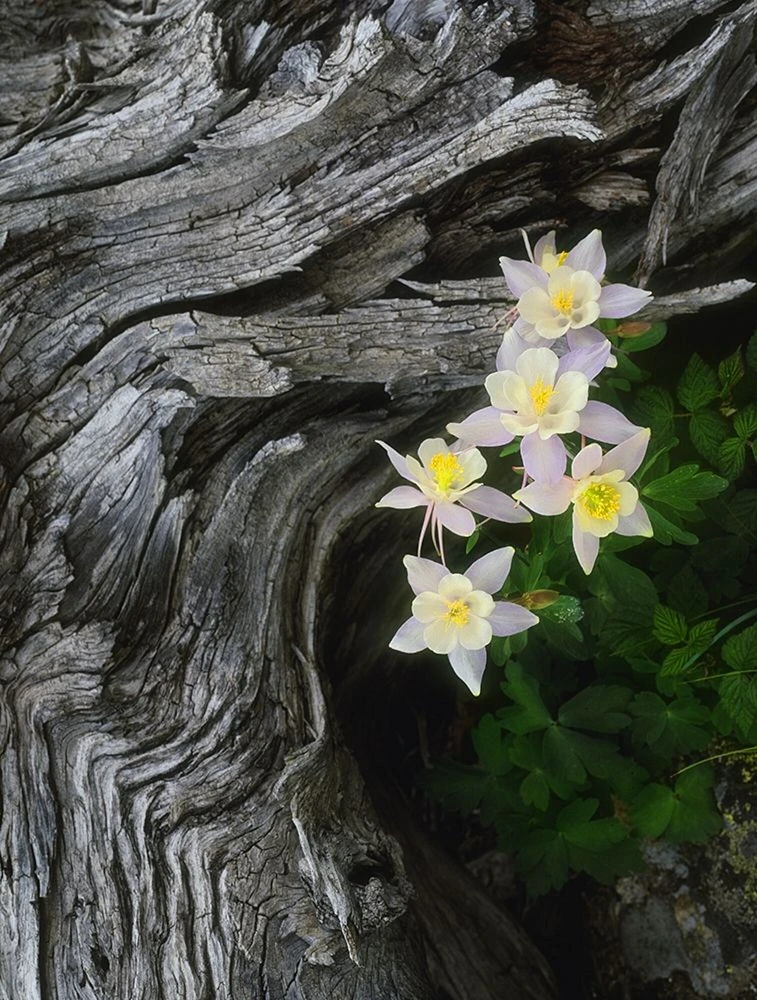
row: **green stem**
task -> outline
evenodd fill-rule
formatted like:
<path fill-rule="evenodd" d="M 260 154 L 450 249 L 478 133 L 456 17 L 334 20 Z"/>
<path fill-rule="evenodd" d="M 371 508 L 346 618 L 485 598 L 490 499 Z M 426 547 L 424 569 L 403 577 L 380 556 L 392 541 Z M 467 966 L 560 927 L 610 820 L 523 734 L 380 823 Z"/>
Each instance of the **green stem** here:
<path fill-rule="evenodd" d="M 704 619 L 742 605 L 757 601 L 757 594 L 752 594 L 731 603 L 711 609 L 696 616 L 691 619 L 692 623 L 695 623 L 701 619 Z"/>
<path fill-rule="evenodd" d="M 757 607 L 732 621 L 717 633 L 706 647 L 696 653 L 686 662 L 681 671 L 683 673 L 696 663 L 699 658 L 721 639 L 739 625 L 750 618 L 757 616 Z"/>
<path fill-rule="evenodd" d="M 740 676 L 747 674 L 757 673 L 757 669 L 750 669 L 752 670 L 736 671 L 732 671 L 713 675 L 705 676 L 698 678 L 692 678 L 688 683 L 695 683 L 704 681 L 708 681 L 735 676 Z"/>
<path fill-rule="evenodd" d="M 702 764 L 704 764 L 724 758 L 736 755 L 740 755 L 751 753 L 757 750 L 757 746 L 755 746 L 724 752 L 695 762 L 673 773 L 673 778 Z"/>

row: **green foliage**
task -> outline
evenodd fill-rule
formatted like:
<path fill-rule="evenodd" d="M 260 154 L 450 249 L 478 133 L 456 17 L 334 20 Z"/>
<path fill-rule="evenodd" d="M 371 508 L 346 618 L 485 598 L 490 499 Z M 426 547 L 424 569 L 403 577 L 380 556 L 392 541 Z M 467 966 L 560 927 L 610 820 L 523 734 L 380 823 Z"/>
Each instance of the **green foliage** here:
<path fill-rule="evenodd" d="M 438 763 L 422 780 L 431 794 L 449 808 L 475 815 L 496 830 L 499 846 L 513 852 L 530 897 L 560 888 L 572 873 L 583 872 L 605 883 L 641 865 L 639 844 L 648 837 L 700 843 L 718 832 L 721 824 L 713 792 L 715 770 L 707 764 L 685 767 L 722 750 L 757 744 L 757 490 L 742 485 L 754 469 L 757 432 L 757 337 L 714 364 L 693 353 L 674 384 L 660 384 L 643 369 L 643 351 L 659 346 L 665 335 L 665 325 L 606 321 L 600 324 L 617 349 L 619 364 L 608 384 L 606 401 L 621 406 L 637 424 L 653 429 L 648 455 L 634 479 L 654 530 L 654 540 L 613 536 L 603 539 L 594 570 L 587 578 L 576 566 L 570 543 L 571 513 L 554 518 L 535 517 L 528 549 L 516 554 L 509 583 L 511 598 L 523 593 L 540 620 L 528 633 L 492 642 L 490 659 L 502 676 L 501 699 L 491 701 L 471 735 L 476 764 Z"/>

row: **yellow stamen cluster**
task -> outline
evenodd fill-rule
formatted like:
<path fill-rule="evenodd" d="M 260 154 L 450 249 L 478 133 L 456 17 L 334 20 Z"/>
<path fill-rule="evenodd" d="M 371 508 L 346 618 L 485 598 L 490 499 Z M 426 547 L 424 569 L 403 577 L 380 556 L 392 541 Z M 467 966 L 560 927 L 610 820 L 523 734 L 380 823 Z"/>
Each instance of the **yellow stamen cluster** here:
<path fill-rule="evenodd" d="M 606 483 L 594 483 L 587 487 L 579 496 L 576 502 L 591 516 L 600 520 L 610 521 L 618 512 L 620 508 L 620 492 L 614 485 Z"/>
<path fill-rule="evenodd" d="M 557 266 L 561 266 L 565 260 L 568 256 L 569 251 L 562 251 L 557 254 Z"/>
<path fill-rule="evenodd" d="M 449 490 L 457 479 L 463 475 L 463 469 L 456 456 L 450 453 L 445 453 L 441 452 L 433 455 L 429 463 L 429 468 L 432 473 L 435 483 L 441 491 Z"/>
<path fill-rule="evenodd" d="M 449 625 L 453 625 L 459 628 L 467 624 L 470 617 L 470 610 L 467 604 L 461 600 L 456 600 L 449 603 L 447 611 L 444 617 L 444 621 Z"/>
<path fill-rule="evenodd" d="M 530 386 L 529 391 L 536 416 L 542 416 L 545 412 L 551 398 L 555 391 L 553 385 L 545 385 L 542 379 L 540 378 Z"/>
<path fill-rule="evenodd" d="M 573 307 L 574 297 L 574 292 L 570 289 L 563 288 L 558 290 L 551 298 L 551 304 L 556 311 L 560 313 L 566 313 L 571 311 Z"/>

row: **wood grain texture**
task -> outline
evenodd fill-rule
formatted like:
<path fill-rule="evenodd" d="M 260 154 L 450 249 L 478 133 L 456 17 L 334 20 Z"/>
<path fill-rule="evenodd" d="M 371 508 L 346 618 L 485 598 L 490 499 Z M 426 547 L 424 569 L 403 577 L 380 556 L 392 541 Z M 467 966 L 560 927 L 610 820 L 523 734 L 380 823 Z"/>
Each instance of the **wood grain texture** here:
<path fill-rule="evenodd" d="M 333 597 L 347 577 L 356 596 L 369 594 L 377 571 L 404 551 L 405 539 L 372 506 L 389 477 L 373 441 L 407 441 L 435 429 L 490 367 L 509 304 L 495 260 L 503 252 L 517 252 L 520 230 L 559 225 L 566 240 L 598 223 L 605 227 L 613 267 L 629 267 L 659 236 L 648 236 L 648 203 L 665 233 L 668 259 L 646 250 L 646 272 L 668 292 L 652 315 L 692 310 L 748 292 L 747 283 L 718 271 L 716 240 L 726 227 L 739 227 L 728 260 L 739 263 L 757 231 L 757 127 L 750 50 L 754 3 L 590 4 L 575 22 L 527 0 L 57 0 L 22 6 L 1 0 L 0 19 L 0 996 L 2 1000 L 516 1000 L 555 996 L 555 984 L 543 959 L 510 918 L 485 901 L 480 887 L 420 833 L 387 788 L 369 789 L 342 735 L 345 713 L 367 711 L 359 696 L 335 701 L 329 677 L 377 683 L 396 667 L 381 642 L 352 666 L 360 641 L 383 623 L 342 618 Z M 598 70 L 604 85 L 575 79 L 575 64 L 543 55 L 545 39 L 574 35 L 583 22 L 622 40 L 631 71 Z M 689 135 L 704 107 L 718 118 L 688 168 L 679 163 Z M 664 116 L 679 121 L 671 145 Z M 697 209 L 680 193 L 691 180 Z M 673 39 L 677 55 L 659 53 Z"/>

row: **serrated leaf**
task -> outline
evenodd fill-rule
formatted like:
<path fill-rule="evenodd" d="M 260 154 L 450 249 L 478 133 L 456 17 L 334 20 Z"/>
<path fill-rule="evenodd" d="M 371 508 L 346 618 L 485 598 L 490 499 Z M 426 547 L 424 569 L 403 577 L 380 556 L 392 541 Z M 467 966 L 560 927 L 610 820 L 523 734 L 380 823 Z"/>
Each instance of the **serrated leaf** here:
<path fill-rule="evenodd" d="M 660 837 L 668 826 L 676 807 L 676 802 L 673 790 L 666 786 L 654 783 L 646 786 L 635 798 L 632 804 L 630 815 L 630 821 L 642 836 L 654 838 Z"/>
<path fill-rule="evenodd" d="M 692 443 L 699 453 L 710 463 L 716 464 L 719 456 L 719 447 L 729 434 L 729 425 L 725 418 L 719 413 L 713 410 L 704 409 L 692 414 L 689 424 L 689 430 Z"/>
<path fill-rule="evenodd" d="M 632 695 L 631 689 L 616 685 L 592 685 L 579 692 L 560 708 L 558 716 L 560 724 L 567 727 L 603 733 L 615 733 L 630 724 L 631 717 L 624 711 Z"/>
<path fill-rule="evenodd" d="M 664 389 L 656 386 L 642 386 L 635 395 L 632 409 L 635 422 L 642 426 L 649 426 L 652 430 L 656 440 L 658 437 L 665 438 L 673 433 L 674 417 L 675 404 L 672 395 Z"/>
<path fill-rule="evenodd" d="M 727 481 L 712 473 L 700 471 L 697 465 L 692 464 L 679 467 L 666 475 L 646 485 L 642 491 L 643 495 L 666 504 L 679 511 L 696 511 L 698 501 L 713 498 L 728 487 Z"/>
<path fill-rule="evenodd" d="M 552 718 L 540 696 L 538 682 L 524 671 L 521 665 L 512 661 L 506 668 L 507 681 L 502 685 L 503 691 L 515 704 L 498 712 L 498 716 L 505 727 L 516 734 L 524 734 L 547 728 L 552 724 Z"/>
<path fill-rule="evenodd" d="M 692 654 L 688 647 L 681 647 L 683 648 L 674 649 L 667 653 L 661 666 L 660 673 L 663 677 L 673 676 L 682 673 L 686 670 Z"/>
<path fill-rule="evenodd" d="M 716 504 L 712 513 L 715 520 L 727 531 L 742 537 L 747 536 L 757 539 L 757 489 L 743 489 Z"/>
<path fill-rule="evenodd" d="M 708 648 L 714 637 L 717 629 L 718 619 L 711 619 L 699 623 L 691 627 L 687 644 L 689 649 L 692 653 L 701 652 Z"/>
<path fill-rule="evenodd" d="M 739 346 L 732 354 L 721 361 L 718 366 L 718 377 L 722 388 L 724 392 L 728 392 L 734 388 L 743 377 L 745 373 L 745 368 L 741 353 L 741 349 Z"/>
<path fill-rule="evenodd" d="M 716 372 L 696 353 L 691 356 L 677 387 L 677 397 L 680 403 L 691 412 L 701 409 L 717 398 L 720 393 L 720 385 Z"/>
<path fill-rule="evenodd" d="M 661 605 L 657 605 L 654 610 L 653 621 L 653 633 L 658 640 L 665 645 L 673 646 L 685 642 L 688 632 L 687 622 L 683 614 L 671 608 Z"/>
<path fill-rule="evenodd" d="M 727 665 L 734 671 L 743 671 L 757 669 L 757 623 L 734 635 L 730 636 L 722 646 L 722 656 Z"/>
<path fill-rule="evenodd" d="M 722 442 L 716 464 L 717 468 L 730 480 L 735 480 L 740 476 L 744 469 L 746 458 L 746 443 L 741 437 L 731 437 Z"/>
<path fill-rule="evenodd" d="M 749 404 L 736 413 L 734 417 L 734 429 L 737 435 L 745 440 L 749 439 L 753 435 L 757 432 L 757 404 Z"/>

